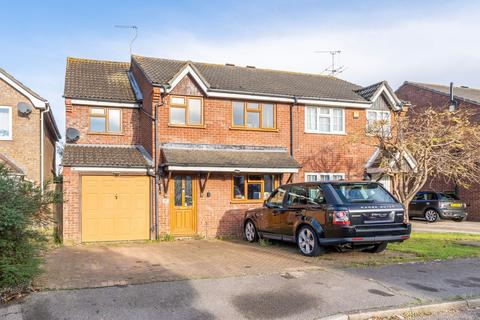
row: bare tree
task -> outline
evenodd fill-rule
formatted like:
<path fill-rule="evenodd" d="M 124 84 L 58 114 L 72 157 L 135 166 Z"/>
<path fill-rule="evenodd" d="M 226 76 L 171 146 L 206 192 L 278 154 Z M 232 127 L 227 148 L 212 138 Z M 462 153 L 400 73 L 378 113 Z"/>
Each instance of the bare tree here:
<path fill-rule="evenodd" d="M 420 114 L 410 112 L 406 115 L 402 114 L 394 114 L 391 123 L 379 121 L 369 127 L 369 134 L 375 137 L 375 143 L 378 148 L 377 164 L 382 171 L 391 178 L 393 194 L 405 205 L 405 221 L 408 221 L 408 207 L 415 195 L 431 177 L 441 177 L 447 181 L 452 179 L 458 185 L 468 188 L 472 182 L 478 182 L 480 175 L 480 122 L 471 121 L 473 114 L 467 111 L 437 111 L 433 108 L 428 108 Z"/>

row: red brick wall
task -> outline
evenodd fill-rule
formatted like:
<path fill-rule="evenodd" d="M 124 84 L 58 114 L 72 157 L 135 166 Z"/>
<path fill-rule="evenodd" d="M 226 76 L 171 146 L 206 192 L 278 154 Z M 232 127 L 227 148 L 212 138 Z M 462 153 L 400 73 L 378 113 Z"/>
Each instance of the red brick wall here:
<path fill-rule="evenodd" d="M 116 134 L 89 133 L 89 117 L 91 108 L 98 108 L 93 106 L 77 105 L 73 105 L 66 108 L 66 127 L 68 128 L 72 127 L 80 131 L 80 139 L 75 143 L 80 144 L 117 144 L 121 145 L 138 144 L 140 143 L 141 139 L 139 116 L 140 110 L 133 108 L 112 108 L 121 110 L 122 114 L 122 133 Z"/>
<path fill-rule="evenodd" d="M 423 109 L 424 110 L 429 107 L 432 107 L 438 110 L 447 110 L 450 104 L 450 100 L 449 96 L 433 92 L 429 90 L 423 89 L 411 84 L 404 84 L 395 92 L 400 99 L 411 102 L 414 115 L 421 114 Z M 480 221 L 480 184 L 476 183 L 469 188 L 458 188 L 458 196 L 467 203 L 469 215 L 468 219 L 471 220 Z M 454 182 L 446 182 L 444 178 L 431 178 L 426 184 L 423 189 L 436 191 L 440 192 L 445 191 L 454 191 L 455 187 Z M 478 110 L 479 106 L 463 101 L 458 101 L 458 109 L 469 109 Z M 480 122 L 480 114 L 475 119 Z"/>
<path fill-rule="evenodd" d="M 62 230 L 62 238 L 65 244 L 81 242 L 81 212 L 80 214 L 81 207 L 80 203 L 81 199 L 80 190 L 81 185 L 80 182 L 80 175 L 76 172 L 72 171 L 68 166 L 63 169 L 63 218 L 61 230 Z"/>

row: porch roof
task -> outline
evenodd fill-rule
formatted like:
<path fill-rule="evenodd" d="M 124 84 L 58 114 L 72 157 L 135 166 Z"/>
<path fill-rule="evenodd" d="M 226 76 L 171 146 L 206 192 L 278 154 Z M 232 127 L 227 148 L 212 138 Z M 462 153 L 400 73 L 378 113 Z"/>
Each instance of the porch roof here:
<path fill-rule="evenodd" d="M 161 145 L 163 161 L 162 166 L 168 171 L 199 171 L 222 172 L 260 172 L 271 173 L 296 173 L 300 167 L 299 163 L 292 158 L 285 148 L 281 147 L 258 146 L 220 145 L 167 143 Z"/>

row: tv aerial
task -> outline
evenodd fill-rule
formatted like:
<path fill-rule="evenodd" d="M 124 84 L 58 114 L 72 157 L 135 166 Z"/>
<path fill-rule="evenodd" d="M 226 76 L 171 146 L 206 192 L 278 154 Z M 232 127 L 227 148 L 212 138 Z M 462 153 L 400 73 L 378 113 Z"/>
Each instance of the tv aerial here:
<path fill-rule="evenodd" d="M 343 72 L 347 69 L 345 66 L 336 66 L 335 63 L 335 59 L 336 55 L 338 55 L 342 52 L 339 50 L 325 50 L 321 51 L 315 51 L 315 53 L 327 53 L 331 55 L 331 65 L 330 65 L 321 72 L 322 74 L 326 72 L 331 76 L 335 76 Z"/>
<path fill-rule="evenodd" d="M 132 49 L 134 41 L 137 39 L 138 33 L 138 27 L 135 25 L 116 25 L 113 27 L 118 28 L 126 29 L 130 29 L 134 30 L 134 36 L 129 45 L 130 52 L 130 56 L 132 53 Z"/>

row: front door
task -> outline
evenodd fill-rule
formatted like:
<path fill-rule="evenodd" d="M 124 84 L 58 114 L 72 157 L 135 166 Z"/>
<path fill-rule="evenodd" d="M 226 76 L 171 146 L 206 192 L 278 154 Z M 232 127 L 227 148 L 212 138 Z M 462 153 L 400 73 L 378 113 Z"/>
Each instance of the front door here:
<path fill-rule="evenodd" d="M 197 230 L 196 194 L 196 185 L 197 181 L 193 175 L 184 175 L 176 174 L 172 176 L 170 190 L 171 190 L 170 201 L 170 231 L 172 235 L 187 236 L 196 234 Z"/>

